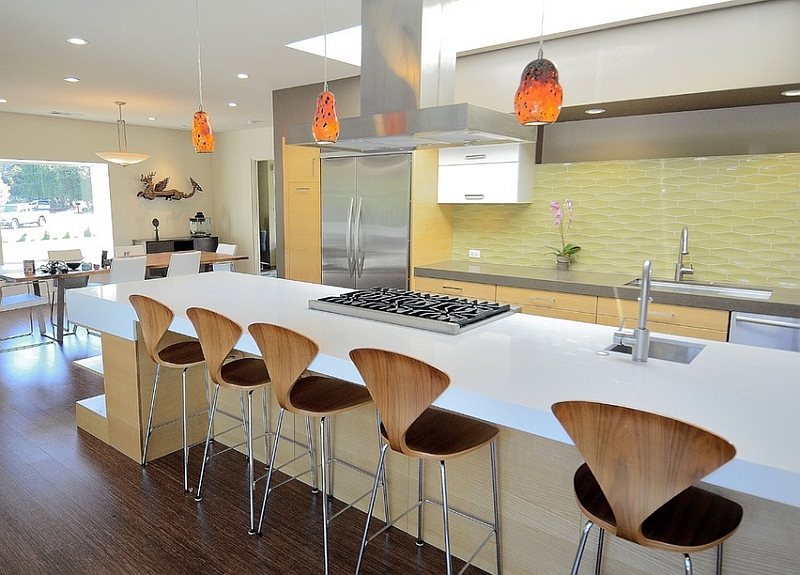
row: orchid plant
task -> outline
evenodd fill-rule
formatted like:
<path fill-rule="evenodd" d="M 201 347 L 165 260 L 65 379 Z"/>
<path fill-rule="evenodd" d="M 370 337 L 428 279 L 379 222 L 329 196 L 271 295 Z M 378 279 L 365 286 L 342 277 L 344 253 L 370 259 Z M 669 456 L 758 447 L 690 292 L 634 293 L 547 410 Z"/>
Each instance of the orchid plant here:
<path fill-rule="evenodd" d="M 550 203 L 550 208 L 553 213 L 553 219 L 554 225 L 559 227 L 561 242 L 561 249 L 549 246 L 552 252 L 548 252 L 560 257 L 571 258 L 575 254 L 581 250 L 580 246 L 571 243 L 567 243 L 565 239 L 565 218 L 566 220 L 566 229 L 570 229 L 573 219 L 573 202 L 566 198 L 563 204 L 556 201 Z"/>

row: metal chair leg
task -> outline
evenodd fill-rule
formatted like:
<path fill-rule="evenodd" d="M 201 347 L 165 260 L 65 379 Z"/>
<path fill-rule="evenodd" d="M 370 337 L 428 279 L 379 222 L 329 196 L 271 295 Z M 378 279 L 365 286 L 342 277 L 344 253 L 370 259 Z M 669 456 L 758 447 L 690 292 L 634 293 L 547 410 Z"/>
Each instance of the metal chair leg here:
<path fill-rule="evenodd" d="M 598 540 L 597 547 L 597 554 L 595 568 L 595 575 L 600 575 L 601 569 L 604 540 L 605 529 L 599 528 Z"/>
<path fill-rule="evenodd" d="M 592 527 L 594 525 L 592 521 L 587 521 L 583 529 L 577 552 L 571 573 L 571 575 L 577 575 L 580 564 L 585 547 L 587 539 Z"/>
<path fill-rule="evenodd" d="M 276 430 L 275 441 L 273 444 L 269 465 L 265 488 L 265 492 L 257 531 L 258 536 L 262 534 L 262 527 L 268 498 L 270 491 L 271 481 L 274 469 L 277 452 L 285 409 L 280 409 Z"/>
<path fill-rule="evenodd" d="M 384 502 L 384 516 L 386 524 L 390 522 L 390 514 L 388 494 L 387 488 L 386 471 L 384 466 L 381 475 L 381 484 Z M 381 421 L 379 412 L 376 409 L 377 437 L 379 452 L 384 446 L 381 434 Z"/>
<path fill-rule="evenodd" d="M 306 417 L 307 442 L 308 446 L 308 453 L 310 461 L 310 465 L 312 480 L 312 493 L 316 494 L 318 491 L 318 484 L 315 458 L 313 448 L 313 442 L 310 418 Z"/>
<path fill-rule="evenodd" d="M 149 441 L 152 430 L 152 425 L 155 402 L 161 366 L 157 364 L 156 370 L 149 414 L 147 427 L 145 435 L 145 439 L 141 465 L 146 467 L 146 458 L 149 445 Z"/>
<path fill-rule="evenodd" d="M 213 432 L 213 426 L 216 410 L 220 386 L 215 384 L 215 389 L 211 406 L 207 435 L 199 479 L 198 486 L 195 497 L 195 501 L 198 502 L 202 500 L 202 496 L 201 493 L 206 465 L 208 461 L 208 457 L 209 445 L 211 441 Z"/>
<path fill-rule="evenodd" d="M 186 389 L 186 374 L 188 370 L 188 367 L 182 370 L 182 392 L 183 414 L 182 426 L 183 438 L 184 466 L 184 492 L 189 494 L 188 471 L 189 450 L 188 439 L 188 422 Z"/>
<path fill-rule="evenodd" d="M 450 546 L 449 521 L 449 509 L 447 497 L 446 474 L 445 460 L 440 460 L 440 475 L 443 513 L 443 524 L 444 538 L 446 557 L 446 571 L 447 575 L 452 575 L 451 547 Z"/>
<path fill-rule="evenodd" d="M 254 500 L 255 479 L 254 474 L 254 459 L 252 429 L 253 416 L 252 403 L 252 397 L 253 389 L 247 392 L 247 410 L 246 433 L 246 437 L 248 457 L 248 475 L 249 497 L 250 527 L 248 533 L 250 535 L 255 535 Z"/>
<path fill-rule="evenodd" d="M 356 566 L 355 575 L 359 575 L 360 567 L 362 562 L 363 556 L 368 539 L 369 527 L 373 511 L 378 488 L 380 483 L 380 479 L 384 471 L 385 463 L 385 456 L 388 448 L 388 444 L 382 444 L 381 447 L 378 465 L 376 471 L 373 489 L 371 494 L 362 541 Z M 388 515 L 385 522 L 390 522 Z"/>
<path fill-rule="evenodd" d="M 499 523 L 499 508 L 498 485 L 497 476 L 496 453 L 496 445 L 493 439 L 490 444 L 491 473 L 492 477 L 493 499 L 494 523 L 494 530 L 496 549 L 496 553 L 497 575 L 502 575 L 502 564 L 501 541 Z"/>
<path fill-rule="evenodd" d="M 722 542 L 717 546 L 716 563 L 716 575 L 722 575 L 723 551 L 723 544 Z"/>
<path fill-rule="evenodd" d="M 419 458 L 418 463 L 418 503 L 417 512 L 418 516 L 417 527 L 417 539 L 415 543 L 419 548 L 425 544 L 422 536 L 423 526 L 423 511 L 422 507 L 423 503 L 424 464 L 423 460 Z"/>
<path fill-rule="evenodd" d="M 330 446 L 326 432 L 326 417 L 320 417 L 320 448 L 321 464 L 320 468 L 321 476 L 322 490 L 323 538 L 324 574 L 328 575 L 329 571 L 328 566 L 328 520 L 329 478 L 329 472 L 330 472 L 328 459 L 330 455 L 328 451 Z"/>
<path fill-rule="evenodd" d="M 684 554 L 684 563 L 685 575 L 692 575 L 693 572 L 692 567 L 692 562 L 690 557 L 689 554 Z"/>

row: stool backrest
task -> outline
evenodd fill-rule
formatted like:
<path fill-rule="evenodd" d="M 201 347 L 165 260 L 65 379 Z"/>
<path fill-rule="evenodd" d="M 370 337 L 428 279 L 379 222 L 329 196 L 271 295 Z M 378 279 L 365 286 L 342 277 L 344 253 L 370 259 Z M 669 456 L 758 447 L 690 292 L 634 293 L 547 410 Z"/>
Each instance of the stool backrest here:
<path fill-rule="evenodd" d="M 406 447 L 405 436 L 408 429 L 412 424 L 445 390 L 449 386 L 450 378 L 446 373 L 420 360 L 398 353 L 372 348 L 353 349 L 349 354 L 363 379 L 377 408 L 391 448 L 401 453 L 415 454 Z"/>
<path fill-rule="evenodd" d="M 553 404 L 552 411 L 575 443 L 611 506 L 617 525 L 617 536 L 642 544 L 648 541 L 642 534 L 642 524 L 652 513 L 674 497 L 734 457 L 736 450 L 729 442 L 713 433 L 687 423 L 656 414 L 624 407 L 588 401 L 568 401 Z"/>
<path fill-rule="evenodd" d="M 201 345 L 210 377 L 215 384 L 225 385 L 221 373 L 222 366 L 241 337 L 243 330 L 239 324 L 220 314 L 204 308 L 192 307 L 187 309 L 186 313 L 194 328 Z"/>
<path fill-rule="evenodd" d="M 254 323 L 247 328 L 255 341 L 265 362 L 276 397 L 281 408 L 297 412 L 291 402 L 291 389 L 306 370 L 318 353 L 319 347 L 314 341 L 304 335 L 284 327 L 272 324 L 262 323 Z"/>
<path fill-rule="evenodd" d="M 136 281 L 141 281 L 145 279 L 146 266 L 147 260 L 146 256 L 138 256 L 134 257 L 115 257 L 112 261 L 108 279 L 108 283 L 112 284 Z"/>
<path fill-rule="evenodd" d="M 130 294 L 129 300 L 135 311 L 142 330 L 145 346 L 149 357 L 156 363 L 161 363 L 158 353 L 160 345 L 174 318 L 174 314 L 169 307 L 154 299 L 140 294 Z"/>

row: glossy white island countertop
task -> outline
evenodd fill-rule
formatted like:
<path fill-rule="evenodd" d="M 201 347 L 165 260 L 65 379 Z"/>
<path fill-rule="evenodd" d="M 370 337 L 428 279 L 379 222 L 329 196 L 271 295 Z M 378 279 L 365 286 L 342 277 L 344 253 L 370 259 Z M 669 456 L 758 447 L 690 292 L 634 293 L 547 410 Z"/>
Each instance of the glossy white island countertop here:
<path fill-rule="evenodd" d="M 597 354 L 611 344 L 615 328 L 521 314 L 494 321 L 458 335 L 441 334 L 308 309 L 308 300 L 351 290 L 231 272 L 214 272 L 67 291 L 69 317 L 72 322 L 128 339 L 135 339 L 135 315 L 127 297 L 132 293 L 143 293 L 163 302 L 177 313 L 172 330 L 192 336 L 194 331 L 184 312 L 189 306 L 202 306 L 225 314 L 244 326 L 257 321 L 277 323 L 306 334 L 318 342 L 321 354 L 311 368 L 359 382 L 360 378 L 347 353 L 357 347 L 379 347 L 415 356 L 448 372 L 453 383 L 436 404 L 508 427 L 567 443 L 569 439 L 549 410 L 554 402 L 570 399 L 598 400 L 665 414 L 709 429 L 731 441 L 737 448 L 737 458 L 707 478 L 707 482 L 800 508 L 800 448 L 796 420 L 800 403 L 800 353 L 689 339 L 706 346 L 689 365 L 653 359 L 645 363 L 634 363 L 627 354 Z M 246 331 L 238 348 L 257 354 L 257 348 Z"/>

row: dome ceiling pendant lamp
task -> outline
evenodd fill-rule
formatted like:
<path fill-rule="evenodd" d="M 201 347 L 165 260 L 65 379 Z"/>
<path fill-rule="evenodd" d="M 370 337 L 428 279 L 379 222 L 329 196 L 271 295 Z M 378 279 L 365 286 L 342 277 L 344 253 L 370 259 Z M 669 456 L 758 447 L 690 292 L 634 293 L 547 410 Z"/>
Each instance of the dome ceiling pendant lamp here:
<path fill-rule="evenodd" d="M 215 145 L 215 140 L 208 115 L 203 109 L 202 78 L 201 53 L 201 49 L 199 25 L 199 0 L 196 0 L 196 27 L 197 49 L 198 78 L 199 98 L 199 107 L 198 111 L 194 113 L 192 125 L 192 135 L 193 145 L 197 153 L 210 153 L 214 151 Z"/>
<path fill-rule="evenodd" d="M 327 39 L 327 10 L 326 8 L 327 0 L 323 0 L 324 56 L 324 81 L 323 90 L 319 95 L 317 99 L 314 119 L 312 125 L 312 133 L 317 144 L 330 144 L 335 143 L 338 139 L 340 126 L 336 110 L 335 95 L 328 90 L 327 78 L 328 74 Z"/>
<path fill-rule="evenodd" d="M 108 162 L 125 167 L 129 165 L 139 163 L 151 157 L 146 154 L 128 152 L 126 132 L 126 123 L 122 116 L 122 107 L 127 102 L 118 101 L 114 102 L 118 107 L 119 111 L 119 117 L 117 121 L 118 143 L 118 152 L 97 152 L 96 155 L 102 159 Z"/>
<path fill-rule="evenodd" d="M 544 1 L 542 7 L 542 22 L 538 53 L 538 57 L 527 65 L 522 74 L 519 87 L 515 95 L 514 103 L 516 118 L 521 125 L 542 125 L 554 123 L 560 114 L 563 100 L 563 91 L 558 79 L 558 72 L 553 62 L 543 57 L 544 17 Z"/>

